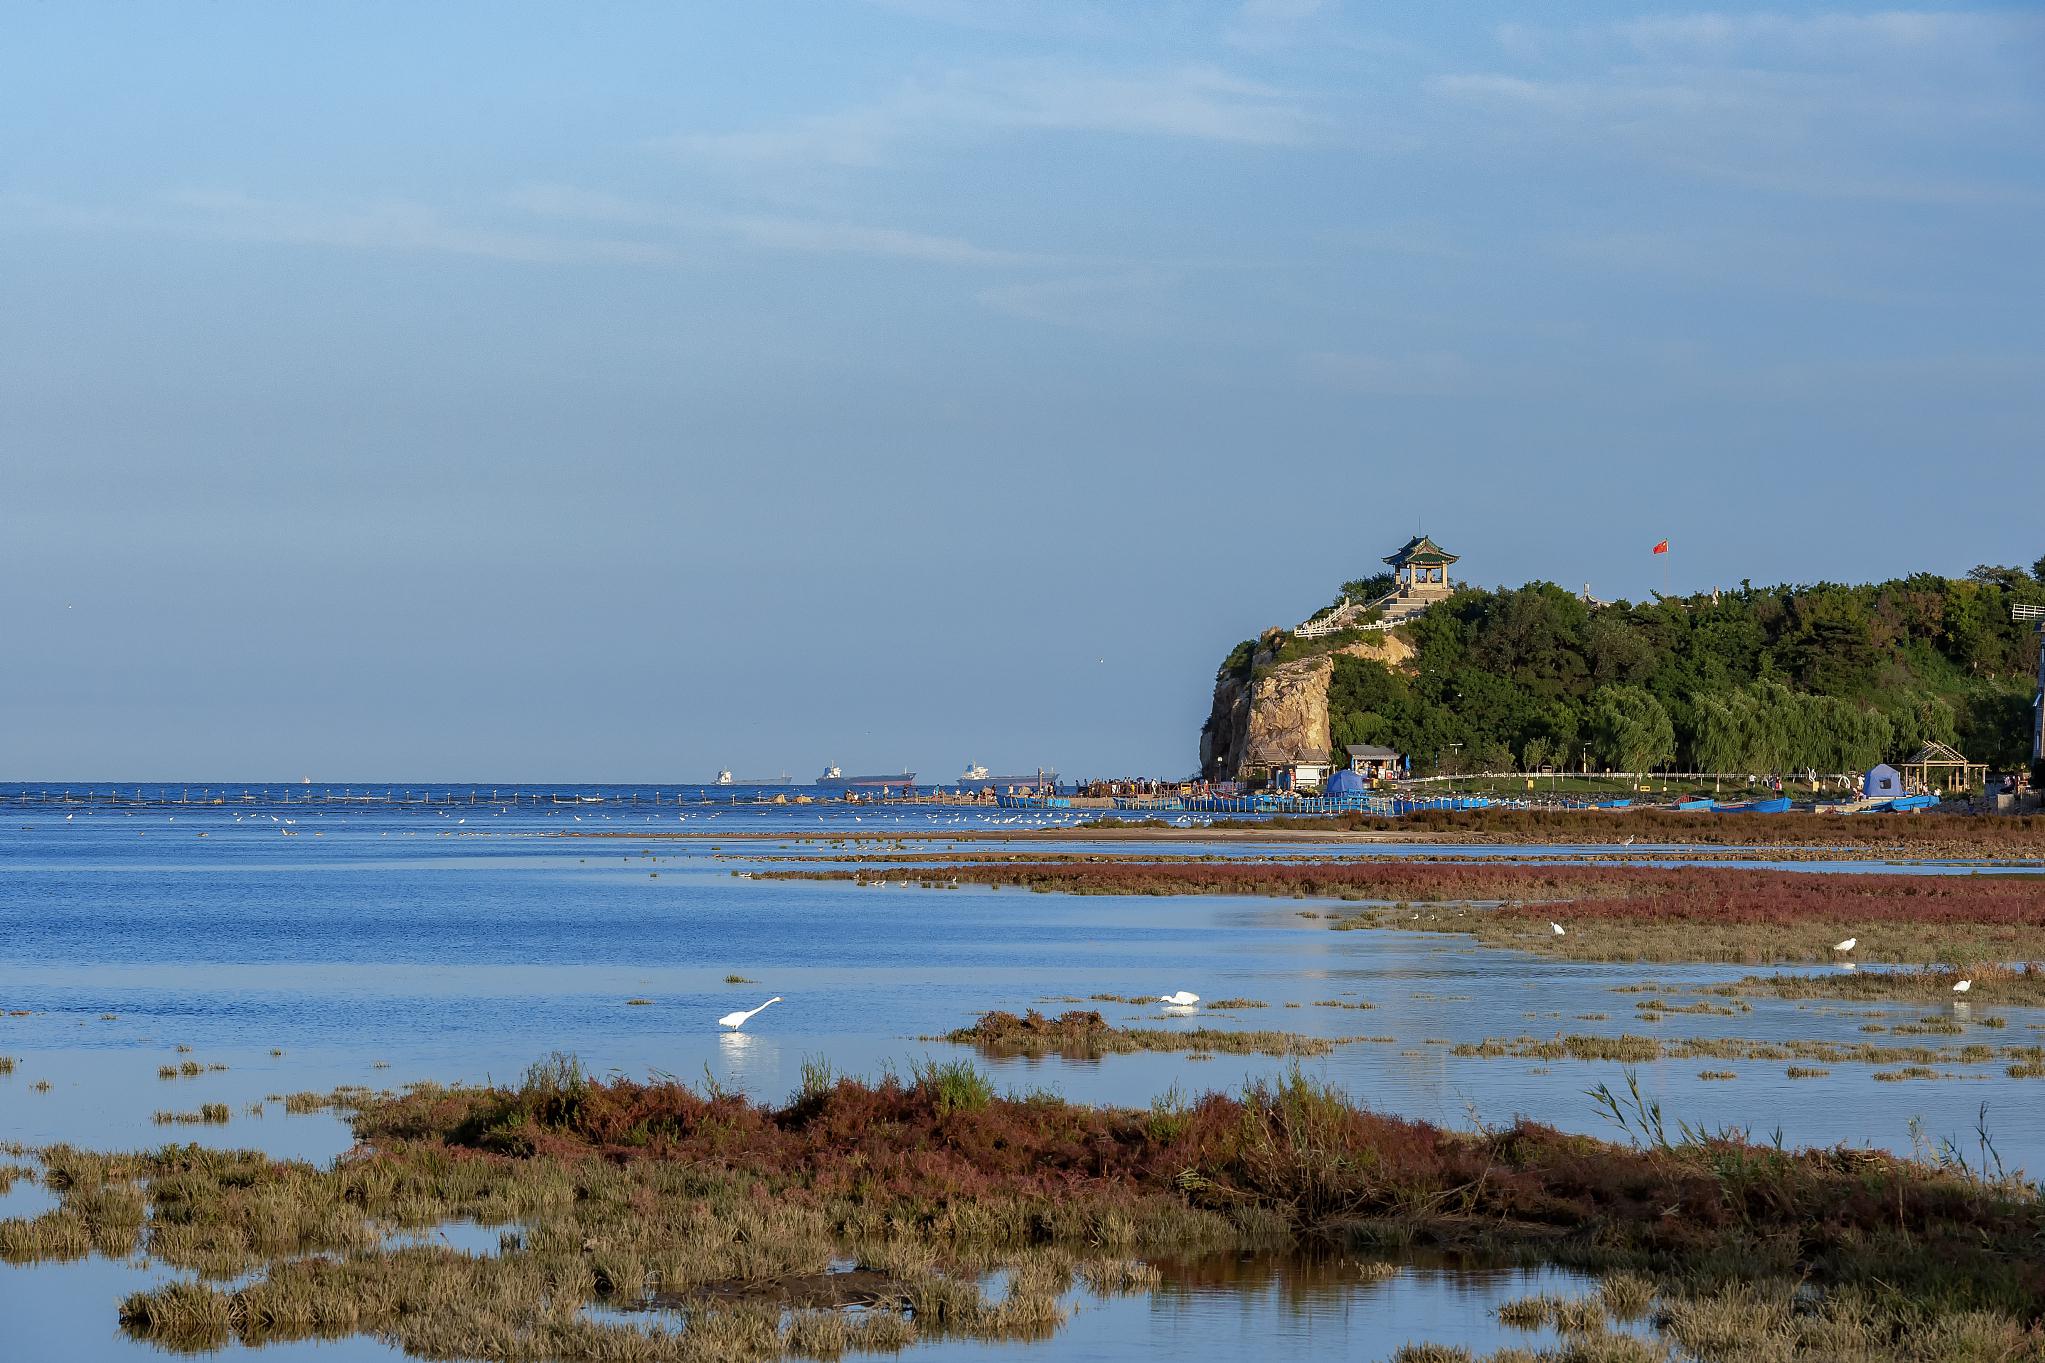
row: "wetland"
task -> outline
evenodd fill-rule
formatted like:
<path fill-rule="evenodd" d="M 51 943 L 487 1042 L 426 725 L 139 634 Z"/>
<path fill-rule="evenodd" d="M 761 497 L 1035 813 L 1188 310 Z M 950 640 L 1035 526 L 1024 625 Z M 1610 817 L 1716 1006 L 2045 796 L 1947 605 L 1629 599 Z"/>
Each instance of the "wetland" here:
<path fill-rule="evenodd" d="M 483 815 L 458 832 L 434 812 L 313 816 L 290 839 L 220 813 L 26 815 L 0 840 L 1 990 L 0 1304 L 32 1350 L 92 1360 L 255 1346 L 273 1357 L 767 1358 L 888 1352 L 923 1358 L 1072 1357 L 1278 1338 L 1298 1357 L 1821 1358 L 2038 1357 L 2037 1290 L 2012 1247 L 2040 1233 L 2030 1169 L 2045 1159 L 2045 1016 L 2027 979 L 2030 881 L 1946 867 L 1554 863 L 1544 851 L 1355 843 L 1336 852 L 1224 839 L 1117 839 L 1115 865 L 1145 882 L 1109 889 L 1061 827 L 979 862 L 998 826 L 921 839 L 918 864 L 887 865 L 920 820 L 851 830 L 819 811 L 677 839 L 652 819 L 591 817 L 569 837 L 551 811 Z M 1671 913 L 1688 952 L 1596 941 Z M 1861 929 L 1861 969 L 1827 959 L 1834 920 Z M 713 1020 L 773 994 L 788 1000 L 732 1033 Z M 1156 1000 L 1184 988 L 1210 1001 L 1181 1011 Z"/>

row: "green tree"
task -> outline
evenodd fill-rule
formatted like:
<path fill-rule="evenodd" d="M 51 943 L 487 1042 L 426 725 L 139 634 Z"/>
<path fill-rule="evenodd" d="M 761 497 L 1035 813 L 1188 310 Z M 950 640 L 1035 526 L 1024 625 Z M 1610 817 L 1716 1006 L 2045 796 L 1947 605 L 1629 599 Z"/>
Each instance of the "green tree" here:
<path fill-rule="evenodd" d="M 1594 756 L 1606 767 L 1628 771 L 1645 771 L 1674 760 L 1675 736 L 1671 721 L 1660 701 L 1644 688 L 1620 685 L 1603 687 L 1591 696 L 1588 731 Z"/>
<path fill-rule="evenodd" d="M 1461 750 L 1463 763 L 1509 750 L 1528 762 L 1529 744 L 1540 739 L 1546 760 L 1574 768 L 1595 737 L 1602 761 L 1619 741 L 1608 705 L 1595 733 L 1593 711 L 1614 687 L 1645 691 L 1658 702 L 1675 735 L 1676 760 L 1719 771 L 1839 770 L 1911 755 L 1928 740 L 1950 743 L 1980 761 L 2012 762 L 2029 739 L 2028 703 L 2037 669 L 2036 634 L 2010 619 L 2012 604 L 2045 604 L 2045 559 L 2029 573 L 1990 566 L 1958 579 L 1923 573 L 1872 585 L 1741 586 L 1737 592 L 1593 608 L 1549 582 L 1501 591 L 1461 590 L 1397 630 L 1414 655 L 1394 668 L 1336 652 L 1328 705 L 1334 742 L 1380 742 L 1411 755 L 1421 767 Z M 1246 676 L 1253 664 L 1284 660 L 1298 641 L 1278 630 L 1256 643 L 1238 646 L 1223 665 L 1222 678 Z M 1353 600 L 1384 584 L 1364 579 L 1349 585 Z"/>
<path fill-rule="evenodd" d="M 1397 584 L 1396 575 L 1389 570 L 1344 583 L 1337 600 L 1338 606 L 1344 599 L 1353 604 L 1364 605 L 1379 600 L 1391 592 Z"/>
<path fill-rule="evenodd" d="M 1752 697 L 1746 691 L 1732 691 L 1703 698 L 1698 707 L 1697 724 L 1692 743 L 1694 761 L 1700 769 L 1713 772 L 1734 772 L 1752 770 L 1750 756 L 1753 746 L 1755 717 Z"/>

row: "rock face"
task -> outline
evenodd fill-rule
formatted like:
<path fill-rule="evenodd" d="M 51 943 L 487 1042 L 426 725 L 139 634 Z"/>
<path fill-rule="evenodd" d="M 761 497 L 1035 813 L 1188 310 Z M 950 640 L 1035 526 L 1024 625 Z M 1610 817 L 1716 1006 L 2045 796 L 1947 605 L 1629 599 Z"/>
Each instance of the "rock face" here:
<path fill-rule="evenodd" d="M 1238 779 L 1249 770 L 1303 760 L 1325 761 L 1330 747 L 1327 693 L 1334 660 L 1325 655 L 1294 662 L 1255 667 L 1250 680 L 1226 676 L 1217 683 L 1212 709 L 1201 738 L 1202 774 L 1209 779 Z"/>
<path fill-rule="evenodd" d="M 1326 654 L 1290 662 L 1272 662 L 1270 645 L 1276 635 L 1266 634 L 1266 644 L 1255 651 L 1245 675 L 1225 675 L 1217 681 L 1210 713 L 1200 736 L 1201 775 L 1210 780 L 1240 780 L 1256 771 L 1292 762 L 1327 760 L 1332 749 L 1327 692 L 1334 667 L 1334 655 Z M 1336 650 L 1340 654 L 1374 660 L 1396 668 L 1408 662 L 1415 653 L 1411 645 L 1392 631 L 1376 633 Z"/>

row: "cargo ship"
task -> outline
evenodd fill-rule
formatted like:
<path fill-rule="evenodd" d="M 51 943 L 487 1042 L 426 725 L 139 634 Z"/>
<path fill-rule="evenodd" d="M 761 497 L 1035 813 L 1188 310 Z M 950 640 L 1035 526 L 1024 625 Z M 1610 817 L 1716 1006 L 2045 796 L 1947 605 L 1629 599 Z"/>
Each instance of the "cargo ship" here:
<path fill-rule="evenodd" d="M 980 790 L 990 788 L 1004 792 L 1027 787 L 1039 791 L 1055 789 L 1058 778 L 1056 771 L 1041 768 L 1034 773 L 1026 775 L 993 775 L 987 767 L 969 763 L 957 782 L 960 789 L 967 790 Z"/>
<path fill-rule="evenodd" d="M 838 766 L 833 763 L 816 780 L 815 784 L 820 787 L 876 789 L 912 786 L 915 781 L 915 773 L 906 770 L 895 774 L 860 776 L 846 776 Z"/>
<path fill-rule="evenodd" d="M 760 786 L 787 786 L 793 783 L 793 777 L 786 773 L 776 776 L 760 778 L 735 778 L 730 769 L 720 769 L 711 785 L 722 787 L 741 786 L 747 787 Z"/>

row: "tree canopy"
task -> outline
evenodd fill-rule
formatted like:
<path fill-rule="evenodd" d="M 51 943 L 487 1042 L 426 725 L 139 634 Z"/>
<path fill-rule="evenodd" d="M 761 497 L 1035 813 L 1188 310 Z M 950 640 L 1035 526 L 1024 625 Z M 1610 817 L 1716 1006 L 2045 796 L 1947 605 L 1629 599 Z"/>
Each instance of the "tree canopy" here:
<path fill-rule="evenodd" d="M 1410 754 L 1416 767 L 1603 766 L 1634 771 L 1668 765 L 1720 771 L 1846 771 L 1904 757 L 1935 738 L 2000 768 L 2020 765 L 2027 755 L 2038 642 L 2034 629 L 2011 619 L 2012 604 L 2045 605 L 2045 558 L 2028 570 L 1983 565 L 1961 579 L 1922 574 L 1877 584 L 1748 586 L 1731 593 L 1595 606 L 1549 582 L 1496 590 L 1465 589 L 1400 628 L 1417 653 L 1401 666 L 1338 654 L 1328 695 L 1333 744 L 1380 743 Z"/>

